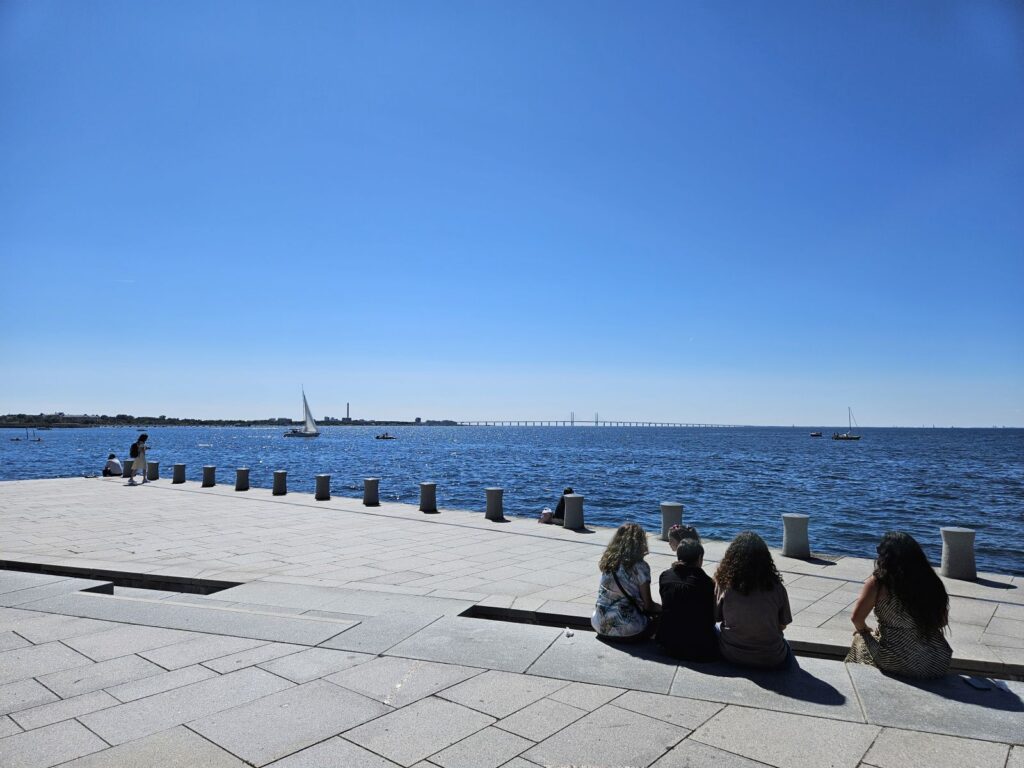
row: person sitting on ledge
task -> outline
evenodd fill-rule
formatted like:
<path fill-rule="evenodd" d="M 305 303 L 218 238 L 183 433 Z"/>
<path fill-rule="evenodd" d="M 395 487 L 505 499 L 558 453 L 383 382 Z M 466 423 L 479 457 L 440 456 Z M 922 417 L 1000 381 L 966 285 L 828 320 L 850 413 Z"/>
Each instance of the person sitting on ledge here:
<path fill-rule="evenodd" d="M 696 529 L 691 526 L 678 524 L 674 524 L 669 529 L 667 533 L 668 544 L 673 553 L 676 554 L 681 541 L 688 538 L 695 539 L 700 542 L 700 537 Z"/>
<path fill-rule="evenodd" d="M 556 506 L 555 510 L 550 521 L 553 524 L 560 525 L 564 525 L 565 503 L 565 495 L 573 494 L 574 490 L 570 487 L 566 487 Z"/>
<path fill-rule="evenodd" d="M 782 632 L 792 619 L 788 595 L 765 542 L 754 532 L 746 531 L 739 534 L 729 546 L 716 571 L 716 619 L 720 621 L 720 649 L 724 659 L 740 665 L 777 668 L 784 666 L 792 655 Z"/>
<path fill-rule="evenodd" d="M 875 569 L 865 582 L 851 615 L 851 620 L 855 628 L 853 643 L 845 662 L 872 665 L 884 671 L 919 678 L 941 677 L 948 672 L 952 651 L 942 632 L 948 624 L 949 599 L 944 585 L 929 563 L 926 555 L 913 537 L 903 532 L 887 532 L 878 546 Z M 879 624 L 876 632 L 865 623 L 873 608 Z"/>
<path fill-rule="evenodd" d="M 121 477 L 123 473 L 123 468 L 115 453 L 109 453 L 107 462 L 102 471 L 102 477 Z"/>
<path fill-rule="evenodd" d="M 682 538 L 677 548 L 677 561 L 660 575 L 659 584 L 662 607 L 657 634 L 657 641 L 664 651 L 675 658 L 700 662 L 719 659 L 718 638 L 715 627 L 715 586 L 713 580 L 702 570 L 704 549 L 698 537 Z"/>
<path fill-rule="evenodd" d="M 637 523 L 626 523 L 618 528 L 599 561 L 601 576 L 597 599 L 591 622 L 600 639 L 612 642 L 627 642 L 643 640 L 653 636 L 656 626 L 656 617 L 661 607 L 652 601 L 650 585 L 650 567 L 643 559 L 648 553 L 646 532 Z"/>

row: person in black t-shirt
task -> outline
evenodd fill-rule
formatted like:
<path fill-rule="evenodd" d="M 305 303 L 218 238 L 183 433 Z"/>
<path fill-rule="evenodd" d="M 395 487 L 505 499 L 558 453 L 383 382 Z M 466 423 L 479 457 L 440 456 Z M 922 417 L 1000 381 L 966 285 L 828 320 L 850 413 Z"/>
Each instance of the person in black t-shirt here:
<path fill-rule="evenodd" d="M 660 594 L 663 608 L 656 640 L 664 651 L 676 658 L 693 661 L 712 661 L 719 658 L 718 641 L 715 626 L 715 589 L 713 580 L 702 569 L 704 550 L 698 538 L 686 538 L 681 540 L 677 549 L 677 562 L 661 574 L 659 581 Z"/>

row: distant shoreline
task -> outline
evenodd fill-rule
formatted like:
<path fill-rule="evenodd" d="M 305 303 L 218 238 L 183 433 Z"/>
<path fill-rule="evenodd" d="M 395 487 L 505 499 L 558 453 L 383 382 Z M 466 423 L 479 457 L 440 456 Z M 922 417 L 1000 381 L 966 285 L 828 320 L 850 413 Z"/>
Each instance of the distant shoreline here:
<path fill-rule="evenodd" d="M 137 428 L 210 426 L 215 427 L 259 427 L 276 428 L 303 425 L 302 421 L 274 419 L 256 420 L 232 419 L 203 419 L 124 417 L 97 417 L 86 420 L 64 419 L 59 421 L 18 419 L 7 416 L 0 418 L 0 429 L 35 429 L 40 430 L 103 427 L 126 427 Z M 350 420 L 328 419 L 318 422 L 319 427 L 348 426 L 459 426 L 458 422 L 450 420 L 405 421 L 391 420 Z"/>

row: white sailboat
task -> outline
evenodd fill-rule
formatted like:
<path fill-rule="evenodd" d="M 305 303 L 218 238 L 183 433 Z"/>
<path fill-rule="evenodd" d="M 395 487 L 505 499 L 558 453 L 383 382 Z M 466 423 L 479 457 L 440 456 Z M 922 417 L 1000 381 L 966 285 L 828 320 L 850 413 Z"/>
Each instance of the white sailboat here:
<path fill-rule="evenodd" d="M 861 436 L 853 433 L 852 427 L 855 422 L 852 416 L 852 409 L 848 406 L 848 431 L 845 433 L 834 432 L 832 436 L 832 440 L 859 440 Z"/>
<path fill-rule="evenodd" d="M 316 437 L 320 434 L 316 423 L 312 415 L 303 389 L 302 396 L 304 415 L 304 426 L 300 429 L 294 428 L 283 434 L 286 437 Z"/>

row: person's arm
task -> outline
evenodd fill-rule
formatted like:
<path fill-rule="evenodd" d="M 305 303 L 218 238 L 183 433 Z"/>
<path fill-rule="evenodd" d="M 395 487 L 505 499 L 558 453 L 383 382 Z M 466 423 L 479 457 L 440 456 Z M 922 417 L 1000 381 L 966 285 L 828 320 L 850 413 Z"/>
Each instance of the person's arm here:
<path fill-rule="evenodd" d="M 793 620 L 790 605 L 788 598 L 788 593 L 784 586 L 780 584 L 779 588 L 782 594 L 782 599 L 779 612 L 779 629 L 782 633 Z"/>
<path fill-rule="evenodd" d="M 866 623 L 867 618 L 875 606 L 878 597 L 879 585 L 873 574 L 866 579 L 851 614 L 851 621 L 855 628 L 855 634 L 870 633 L 874 631 Z"/>
<path fill-rule="evenodd" d="M 643 602 L 644 611 L 649 614 L 661 612 L 661 605 L 654 602 L 652 598 L 650 581 L 640 584 L 640 590 Z"/>

